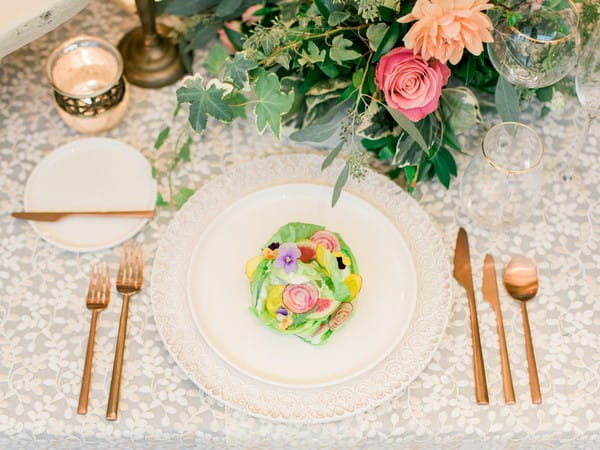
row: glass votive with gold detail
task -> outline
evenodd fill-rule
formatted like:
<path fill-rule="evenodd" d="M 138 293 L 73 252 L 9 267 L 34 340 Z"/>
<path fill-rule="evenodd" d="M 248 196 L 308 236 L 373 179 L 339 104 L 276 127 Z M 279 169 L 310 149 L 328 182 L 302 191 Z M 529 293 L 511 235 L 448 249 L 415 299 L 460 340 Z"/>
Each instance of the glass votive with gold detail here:
<path fill-rule="evenodd" d="M 47 77 L 53 88 L 55 104 L 59 114 L 66 124 L 81 133 L 100 133 L 115 127 L 123 118 L 127 109 L 129 94 L 123 76 L 123 62 L 120 54 L 114 46 L 104 39 L 85 35 L 81 35 L 65 41 L 52 52 L 47 62 L 46 71 Z"/>

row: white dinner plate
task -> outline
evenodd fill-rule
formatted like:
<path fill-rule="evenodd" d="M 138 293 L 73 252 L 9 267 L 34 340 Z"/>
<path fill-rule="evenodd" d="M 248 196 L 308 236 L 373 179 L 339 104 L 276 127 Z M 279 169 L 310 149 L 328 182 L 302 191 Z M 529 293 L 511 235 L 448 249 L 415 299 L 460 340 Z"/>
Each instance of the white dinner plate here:
<path fill-rule="evenodd" d="M 411 255 L 400 233 L 386 217 L 369 203 L 347 192 L 335 208 L 331 208 L 331 187 L 312 184 L 282 184 L 242 197 L 216 217 L 199 239 L 192 257 L 188 277 L 188 302 L 196 323 L 206 341 L 225 360 L 243 372 L 262 381 L 288 386 L 305 387 L 323 386 L 349 379 L 371 368 L 394 348 L 410 321 L 416 297 L 416 277 Z M 330 338 L 325 345 L 313 346 L 292 335 L 283 336 L 263 325 L 249 310 L 251 300 L 249 282 L 243 271 L 246 260 L 259 253 L 260 248 L 277 229 L 289 221 L 314 223 L 340 233 L 355 255 L 363 280 L 363 288 L 355 301 L 351 319 Z"/>
<path fill-rule="evenodd" d="M 154 208 L 156 196 L 156 183 L 151 174 L 151 166 L 141 153 L 127 144 L 109 138 L 87 138 L 70 142 L 56 149 L 44 158 L 31 173 L 25 188 L 24 211 L 149 210 Z M 106 248 L 119 244 L 137 233 L 148 220 L 138 218 L 68 217 L 56 222 L 30 222 L 35 231 L 48 242 L 65 249 L 76 251 L 92 251 Z"/>
<path fill-rule="evenodd" d="M 401 392 L 426 366 L 441 341 L 451 309 L 451 278 L 444 244 L 429 218 L 414 200 L 388 179 L 370 171 L 361 183 L 350 181 L 335 209 L 330 207 L 331 187 L 344 162 L 338 160 L 324 174 L 320 169 L 322 157 L 297 154 L 276 156 L 231 168 L 201 188 L 176 215 L 161 239 L 154 262 L 151 284 L 152 305 L 158 329 L 167 347 L 180 366 L 200 388 L 228 405 L 250 414 L 279 421 L 298 422 L 318 422 L 334 420 L 375 406 Z M 277 228 L 290 221 L 302 221 L 320 224 L 340 233 L 355 253 L 364 281 L 363 289 L 355 301 L 355 314 L 323 346 L 313 347 L 292 336 L 283 336 L 266 328 L 248 310 L 251 301 L 248 282 L 243 274 L 245 261 L 255 254 Z"/>

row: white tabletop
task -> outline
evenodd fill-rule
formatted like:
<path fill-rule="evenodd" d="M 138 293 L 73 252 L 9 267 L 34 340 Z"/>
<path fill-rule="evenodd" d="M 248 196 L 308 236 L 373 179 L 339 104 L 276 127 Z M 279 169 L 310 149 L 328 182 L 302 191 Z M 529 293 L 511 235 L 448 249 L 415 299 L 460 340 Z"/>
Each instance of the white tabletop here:
<path fill-rule="evenodd" d="M 476 288 L 480 286 L 484 253 L 493 253 L 499 266 L 516 253 L 527 253 L 539 262 L 540 293 L 528 306 L 544 401 L 540 406 L 531 405 L 520 308 L 500 291 L 517 404 L 504 406 L 495 315 L 476 290 L 480 327 L 491 405 L 477 406 L 474 398 L 469 317 L 465 293 L 455 282 L 453 311 L 442 343 L 429 365 L 404 393 L 374 409 L 335 423 L 307 425 L 285 425 L 254 418 L 224 406 L 198 389 L 170 357 L 158 333 L 151 310 L 148 285 L 131 303 L 119 421 L 107 423 L 105 416 L 121 301 L 115 292 L 111 306 L 100 316 L 88 415 L 79 417 L 76 413 L 89 321 L 84 299 L 91 265 L 103 261 L 117 269 L 119 248 L 77 255 L 43 242 L 27 223 L 13 220 L 7 213 L 21 208 L 26 179 L 38 162 L 55 148 L 81 136 L 64 125 L 52 105 L 51 91 L 42 71 L 49 52 L 64 39 L 83 32 L 106 37 L 114 43 L 137 22 L 109 2 L 95 1 L 75 18 L 44 37 L 4 58 L 0 69 L 0 447 L 30 446 L 169 447 L 198 445 L 204 448 L 243 447 L 363 447 L 438 446 L 473 447 L 484 441 L 493 447 L 598 447 L 600 443 L 600 172 L 600 127 L 596 125 L 583 152 L 576 156 L 577 174 L 568 184 L 560 180 L 558 166 L 567 144 L 576 145 L 579 127 L 571 121 L 571 108 L 534 122 L 547 146 L 543 200 L 525 224 L 509 232 L 492 234 L 474 227 L 459 206 L 456 179 L 449 191 L 436 182 L 422 184 L 414 195 L 436 223 L 451 256 L 458 226 L 464 225 L 469 231 Z M 181 165 L 173 179 L 178 186 L 198 187 L 228 166 L 284 151 L 300 150 L 268 136 L 258 136 L 251 121 L 239 121 L 230 126 L 211 124 L 204 138 L 195 140 L 191 162 Z M 103 136 L 118 139 L 141 150 L 148 159 L 157 156 L 152 147 L 158 131 L 170 121 L 175 101 L 175 86 L 157 90 L 131 89 L 131 107 L 123 123 Z M 147 281 L 158 242 L 175 211 L 162 209 L 136 238 L 143 243 Z M 474 151 L 483 131 L 478 127 L 464 143 L 466 151 Z M 459 168 L 464 169 L 469 157 L 458 156 Z"/>

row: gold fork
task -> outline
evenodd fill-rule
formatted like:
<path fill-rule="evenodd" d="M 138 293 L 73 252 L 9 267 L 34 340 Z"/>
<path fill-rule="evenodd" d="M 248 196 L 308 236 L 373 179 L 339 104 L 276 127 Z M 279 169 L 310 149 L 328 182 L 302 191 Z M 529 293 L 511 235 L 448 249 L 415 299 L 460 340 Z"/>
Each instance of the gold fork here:
<path fill-rule="evenodd" d="M 110 280 L 108 267 L 105 263 L 101 265 L 95 265 L 92 269 L 86 301 L 86 306 L 92 313 L 85 361 L 80 392 L 78 408 L 77 410 L 78 414 L 87 414 L 89 394 L 94 346 L 98 313 L 107 308 L 110 300 Z"/>
<path fill-rule="evenodd" d="M 119 400 L 121 379 L 128 313 L 129 298 L 141 289 L 143 278 L 143 263 L 141 246 L 138 244 L 125 244 L 123 247 L 120 265 L 117 280 L 117 291 L 122 294 L 123 300 L 118 333 L 109 398 L 106 416 L 108 420 L 116 420 L 117 416 Z"/>

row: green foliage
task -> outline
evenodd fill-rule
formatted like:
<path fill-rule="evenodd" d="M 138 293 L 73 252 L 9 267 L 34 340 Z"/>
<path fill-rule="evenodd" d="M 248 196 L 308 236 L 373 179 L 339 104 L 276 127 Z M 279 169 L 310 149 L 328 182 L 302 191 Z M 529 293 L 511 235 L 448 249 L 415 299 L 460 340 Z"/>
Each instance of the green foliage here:
<path fill-rule="evenodd" d="M 177 99 L 178 103 L 190 103 L 189 116 L 189 121 L 193 129 L 198 132 L 204 131 L 207 125 L 207 119 L 209 115 L 224 122 L 230 122 L 233 118 L 233 112 L 227 103 L 223 99 L 225 90 L 212 85 L 204 86 L 203 79 L 199 76 L 187 80 L 183 86 L 177 90 Z"/>
<path fill-rule="evenodd" d="M 323 170 L 339 157 L 347 160 L 334 186 L 333 203 L 337 201 L 348 178 L 361 178 L 370 155 L 389 167 L 389 177 L 401 177 L 408 190 L 412 191 L 418 182 L 436 178 L 446 187 L 457 173 L 453 153 L 462 151 L 458 136 L 481 121 L 480 106 L 494 106 L 503 120 L 518 120 L 521 102 L 535 98 L 544 103 L 543 112 L 547 112 L 555 91 L 570 92 L 573 88 L 563 81 L 553 87 L 534 90 L 519 90 L 498 76 L 485 50 L 479 55 L 472 55 L 467 50 L 459 64 L 449 66 L 452 76 L 439 101 L 438 109 L 415 123 L 398 110 L 390 108 L 376 83 L 376 68 L 381 58 L 393 49 L 404 45 L 403 40 L 412 24 L 399 24 L 398 18 L 412 11 L 416 0 L 264 0 L 259 11 L 255 11 L 256 22 L 244 22 L 241 14 L 257 0 L 163 0 L 156 5 L 160 11 L 183 16 L 185 25 L 179 32 L 179 46 L 186 52 L 207 46 L 222 29 L 237 50 L 232 56 L 219 44 L 213 45 L 203 63 L 211 79 L 194 76 L 177 90 L 178 107 L 187 112 L 188 127 L 201 134 L 213 119 L 226 123 L 247 116 L 247 107 L 253 111 L 258 132 L 263 133 L 268 127 L 278 137 L 284 125 L 297 129 L 289 136 L 296 141 L 321 143 L 337 135 L 340 142 L 324 157 Z M 495 7 L 487 12 L 492 18 L 507 20 L 514 26 L 522 27 L 533 4 L 527 0 L 491 0 Z M 174 170 L 178 162 L 190 159 L 192 142 L 187 133 L 178 133 L 171 150 L 172 160 L 168 170 Z M 600 4 L 595 0 L 574 0 L 579 3 L 584 36 L 600 16 Z M 177 205 L 189 197 L 190 191 L 174 189 L 169 175 L 170 203 Z M 157 137 L 155 145 L 161 155 L 173 133 L 164 128 Z M 543 5 L 544 14 L 564 8 L 567 0 L 546 0 Z M 558 21 L 555 31 L 562 32 Z M 485 100 L 494 97 L 495 103 Z"/>
<path fill-rule="evenodd" d="M 279 138 L 281 126 L 281 116 L 288 112 L 292 105 L 294 96 L 292 92 L 286 94 L 281 91 L 280 82 L 276 74 L 262 70 L 256 80 L 255 89 L 255 94 L 257 98 L 255 107 L 256 123 L 258 132 L 262 134 L 268 124 L 275 135 Z"/>

